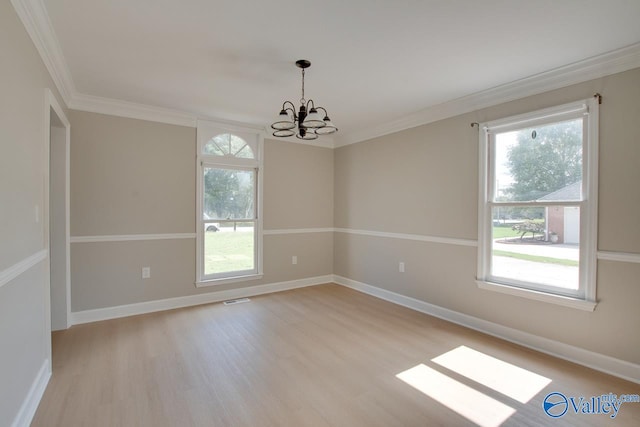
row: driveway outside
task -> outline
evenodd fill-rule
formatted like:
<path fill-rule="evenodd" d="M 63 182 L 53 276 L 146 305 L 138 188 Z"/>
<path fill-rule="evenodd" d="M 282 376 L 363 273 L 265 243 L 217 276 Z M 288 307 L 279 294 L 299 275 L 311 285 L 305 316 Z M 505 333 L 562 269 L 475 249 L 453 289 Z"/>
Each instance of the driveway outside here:
<path fill-rule="evenodd" d="M 579 279 L 579 266 L 570 266 L 526 260 L 502 256 L 494 256 L 492 270 L 495 276 L 535 282 L 574 290 L 578 289 Z M 504 243 L 504 239 L 496 239 L 493 243 L 493 249 L 503 251 L 538 256 L 577 261 L 579 260 L 579 249 L 578 245 L 560 244 L 534 244 Z"/>

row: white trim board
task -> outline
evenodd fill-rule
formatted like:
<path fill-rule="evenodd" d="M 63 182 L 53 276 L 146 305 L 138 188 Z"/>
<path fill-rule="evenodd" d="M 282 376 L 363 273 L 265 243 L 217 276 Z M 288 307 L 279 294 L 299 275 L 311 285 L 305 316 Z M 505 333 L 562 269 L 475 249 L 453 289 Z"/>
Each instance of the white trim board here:
<path fill-rule="evenodd" d="M 597 256 L 599 260 L 604 260 L 621 262 L 636 263 L 640 264 L 640 254 L 634 253 L 619 252 L 607 251 L 598 251 Z"/>
<path fill-rule="evenodd" d="M 514 329 L 441 307 L 432 304 L 337 275 L 327 275 L 315 277 L 208 293 L 91 310 L 72 312 L 71 322 L 73 325 L 179 308 L 253 296 L 328 283 L 332 282 L 441 319 L 493 336 L 566 360 L 604 372 L 640 384 L 640 365 L 635 364 Z"/>
<path fill-rule="evenodd" d="M 89 95 L 74 92 L 74 93 L 67 103 L 70 109 L 109 115 L 120 117 L 150 121 L 173 125 L 195 128 L 197 120 L 196 115 L 172 109 L 153 106 Z"/>
<path fill-rule="evenodd" d="M 73 236 L 70 240 L 71 243 L 86 243 L 109 242 L 137 241 L 154 240 L 192 239 L 196 239 L 196 233 L 165 233 L 163 234 L 144 234 L 122 235 L 107 235 L 85 236 Z M 280 229 L 264 230 L 262 234 L 267 235 L 304 234 L 311 233 L 333 232 L 334 228 L 305 228 L 303 229 Z"/>
<path fill-rule="evenodd" d="M 295 234 L 318 233 L 333 232 L 336 230 L 330 226 L 326 228 L 313 228 L 291 229 L 276 229 L 264 230 L 263 233 L 265 235 L 280 235 Z"/>
<path fill-rule="evenodd" d="M 8 283 L 42 261 L 46 259 L 47 255 L 47 249 L 42 249 L 0 272 L 0 287 Z"/>
<path fill-rule="evenodd" d="M 618 73 L 640 67 L 640 42 L 632 45 L 525 78 L 447 102 L 427 108 L 399 119 L 363 130 L 341 135 L 335 142 L 336 148 L 398 132 L 437 121 L 534 95 Z"/>
<path fill-rule="evenodd" d="M 53 81 L 64 101 L 68 105 L 70 101 L 77 92 L 67 63 L 63 55 L 61 47 L 55 33 L 47 11 L 42 0 L 10 0 L 13 6 L 22 23 L 33 42 Z"/>
<path fill-rule="evenodd" d="M 159 240 L 188 239 L 196 239 L 196 233 L 167 233 L 165 234 L 146 234 L 124 235 L 109 235 L 87 236 L 72 236 L 70 240 L 71 243 L 85 243 L 108 242 L 136 241 Z"/>
<path fill-rule="evenodd" d="M 28 427 L 31 423 L 47 386 L 51 376 L 50 363 L 49 359 L 45 359 L 32 384 L 18 412 L 15 417 L 11 427 Z"/>
<path fill-rule="evenodd" d="M 358 229 L 323 227 L 317 228 L 283 229 L 271 229 L 262 231 L 264 235 L 279 235 L 334 232 L 375 237 L 391 238 L 442 244 L 477 247 L 477 240 L 415 234 L 387 232 Z M 187 239 L 196 239 L 196 233 L 166 233 L 163 234 L 106 235 L 90 236 L 72 236 L 69 243 L 86 243 L 158 240 Z M 640 263 L 640 254 L 610 251 L 597 251 L 597 259 L 604 260 L 621 262 Z M 3 283 L 2 279 L 4 272 L 0 273 L 0 287 Z"/>
<path fill-rule="evenodd" d="M 337 135 L 331 142 L 332 147 L 339 147 L 371 139 L 487 107 L 571 85 L 640 67 L 640 42 L 632 45 L 506 84 L 427 108 L 399 119 L 363 130 Z M 62 96 L 69 108 L 185 126 L 195 127 L 195 120 L 200 117 L 194 113 L 94 96 L 77 92 L 71 74 L 52 26 L 43 0 L 10 0 L 31 38 Z M 262 128 L 266 130 L 266 126 L 253 124 Z M 222 120 L 211 118 L 217 122 Z"/>
<path fill-rule="evenodd" d="M 68 327 L 71 299 L 71 293 L 70 244 L 70 174 L 71 124 L 51 89 L 45 88 L 45 131 L 44 150 L 45 156 L 44 163 L 46 167 L 44 193 L 44 239 L 48 253 L 48 278 L 49 285 L 46 291 L 47 310 L 45 330 L 57 330 Z M 52 129 L 57 127 L 51 121 L 51 113 L 55 115 L 62 124 L 64 131 L 64 188 L 63 192 L 64 202 L 64 281 L 65 288 L 64 297 L 66 306 L 64 322 L 59 322 L 60 314 L 56 311 L 56 325 L 52 328 L 51 292 L 59 293 L 60 289 L 53 289 L 51 283 L 51 239 L 50 234 L 53 229 L 51 225 L 51 217 L 52 213 L 50 209 L 51 200 L 51 154 L 61 149 L 54 147 L 54 139 L 52 139 Z M 50 336 L 47 336 L 46 345 L 49 351 L 48 356 L 51 360 L 51 345 Z"/>
<path fill-rule="evenodd" d="M 478 242 L 474 239 L 466 239 L 414 234 L 385 232 L 358 229 L 338 228 L 334 228 L 333 231 L 348 234 L 400 239 L 426 242 L 442 244 L 446 244 L 463 246 L 478 247 Z M 597 251 L 597 260 L 605 260 L 621 262 L 640 263 L 640 254 L 632 253 L 609 251 Z"/>
<path fill-rule="evenodd" d="M 334 282 L 338 284 L 393 303 L 475 330 L 549 355 L 575 363 L 640 384 L 640 365 L 618 359 L 518 330 L 451 310 L 380 288 L 340 276 L 334 274 Z"/>
<path fill-rule="evenodd" d="M 401 239 L 427 242 L 434 243 L 446 244 L 477 247 L 477 240 L 445 237 L 425 235 L 398 233 L 375 231 L 358 229 L 337 228 L 333 229 L 337 232 L 357 235 L 361 235 L 377 237 Z"/>
<path fill-rule="evenodd" d="M 477 240 L 452 238 L 435 236 L 399 233 L 328 227 L 319 227 L 315 228 L 283 229 L 270 229 L 262 231 L 264 235 L 281 235 L 336 232 L 359 235 L 421 241 L 436 243 L 460 245 L 465 246 L 477 246 Z M 125 241 L 163 240 L 178 239 L 196 239 L 196 233 L 166 233 L 164 234 L 149 234 L 115 235 L 77 236 L 71 236 L 70 243 L 120 242 Z"/>
<path fill-rule="evenodd" d="M 333 282 L 333 275 L 320 276 L 253 286 L 206 293 L 138 303 L 75 312 L 71 312 L 71 324 L 73 325 L 118 318 L 161 311 L 193 306 L 271 293 Z"/>
<path fill-rule="evenodd" d="M 335 137 L 328 135 L 321 135 L 318 139 L 312 140 L 304 140 L 294 137 L 277 137 L 273 136 L 273 130 L 268 125 L 263 128 L 265 131 L 265 140 L 269 140 L 278 143 L 287 142 L 292 143 L 312 146 L 318 148 L 331 149 L 335 149 Z"/>

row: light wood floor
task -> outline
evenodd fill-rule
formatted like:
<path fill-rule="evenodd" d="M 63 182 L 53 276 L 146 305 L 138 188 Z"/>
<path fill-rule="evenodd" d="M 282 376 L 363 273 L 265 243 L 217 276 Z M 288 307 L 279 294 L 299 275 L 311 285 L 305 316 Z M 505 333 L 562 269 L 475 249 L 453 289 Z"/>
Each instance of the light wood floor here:
<path fill-rule="evenodd" d="M 81 325 L 53 334 L 53 375 L 33 421 L 33 426 L 412 426 L 500 425 L 494 416 L 505 408 L 514 413 L 502 419 L 507 426 L 640 425 L 640 403 L 624 403 L 614 421 L 603 415 L 578 415 L 570 413 L 553 420 L 542 411 L 542 400 L 553 390 L 569 396 L 596 396 L 607 393 L 640 393 L 640 386 L 557 359 L 418 313 L 337 285 L 329 284 L 251 298 L 250 303 L 229 306 L 214 304 Z M 547 378 L 551 381 L 525 404 L 494 385 L 471 380 L 467 371 L 447 368 L 431 360 L 463 347 L 497 363 L 506 362 L 507 374 L 488 372 L 491 378 L 508 383 L 515 369 Z M 427 389 L 427 395 L 395 376 L 417 366 Z M 483 377 L 488 368 L 473 368 L 477 361 L 469 360 L 466 368 Z M 517 379 L 516 389 L 529 387 L 526 377 Z"/>

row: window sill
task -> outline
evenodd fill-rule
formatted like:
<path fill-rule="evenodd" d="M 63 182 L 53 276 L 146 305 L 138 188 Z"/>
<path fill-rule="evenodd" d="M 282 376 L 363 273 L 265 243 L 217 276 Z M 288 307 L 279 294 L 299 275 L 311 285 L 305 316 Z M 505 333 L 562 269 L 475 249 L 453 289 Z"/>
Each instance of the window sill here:
<path fill-rule="evenodd" d="M 249 275 L 237 276 L 231 277 L 227 277 L 215 279 L 211 279 L 201 280 L 195 282 L 195 286 L 199 288 L 204 287 L 214 286 L 232 283 L 248 281 L 261 279 L 264 276 L 261 274 L 251 274 Z"/>
<path fill-rule="evenodd" d="M 597 302 L 543 292 L 515 287 L 507 285 L 484 281 L 480 280 L 476 280 L 477 285 L 481 289 L 498 292 L 510 295 L 546 302 L 585 311 L 594 312 Z"/>

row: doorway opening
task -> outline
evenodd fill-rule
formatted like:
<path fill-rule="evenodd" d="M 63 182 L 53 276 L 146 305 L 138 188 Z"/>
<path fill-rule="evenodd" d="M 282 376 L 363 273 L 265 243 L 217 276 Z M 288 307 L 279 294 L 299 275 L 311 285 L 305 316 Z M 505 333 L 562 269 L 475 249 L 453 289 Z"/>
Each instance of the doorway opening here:
<path fill-rule="evenodd" d="M 46 175 L 45 190 L 45 224 L 44 237 L 48 251 L 49 269 L 49 285 L 46 289 L 45 297 L 48 302 L 49 311 L 46 315 L 47 331 L 53 331 L 67 329 L 70 325 L 70 224 L 69 220 L 70 202 L 70 124 L 67 118 L 52 92 L 47 89 L 46 96 L 46 154 L 45 162 L 48 166 Z M 51 359 L 51 342 L 48 347 L 50 361 Z"/>

